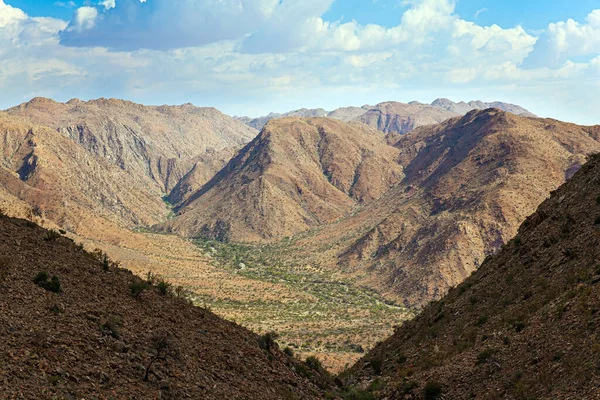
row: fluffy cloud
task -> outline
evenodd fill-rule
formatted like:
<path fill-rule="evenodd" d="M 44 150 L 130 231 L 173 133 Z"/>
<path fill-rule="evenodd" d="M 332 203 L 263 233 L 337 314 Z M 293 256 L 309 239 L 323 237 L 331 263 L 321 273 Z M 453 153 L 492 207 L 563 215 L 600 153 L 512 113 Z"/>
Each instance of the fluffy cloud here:
<path fill-rule="evenodd" d="M 116 0 L 91 1 L 76 10 L 70 22 L 49 18 L 33 18 L 0 0 L 0 85 L 2 106 L 9 106 L 37 95 L 51 96 L 63 100 L 73 97 L 120 97 L 147 103 L 183 103 L 189 101 L 225 108 L 227 112 L 257 114 L 307 106 L 363 104 L 386 100 L 425 100 L 437 97 L 496 99 L 523 103 L 534 111 L 551 101 L 553 92 L 562 88 L 564 101 L 587 100 L 579 113 L 598 103 L 589 88 L 600 87 L 600 11 L 593 11 L 583 23 L 571 21 L 552 23 L 539 39 L 521 27 L 482 26 L 457 16 L 453 0 L 404 0 L 406 9 L 392 28 L 355 22 L 327 21 L 322 18 L 333 0 Z M 536 66 L 524 67 L 537 53 L 547 60 Z M 589 56 L 590 62 L 582 62 L 581 55 Z"/>
<path fill-rule="evenodd" d="M 527 61 L 527 66 L 532 67 L 538 67 L 547 65 L 556 66 L 562 64 L 571 57 L 584 56 L 593 56 L 600 53 L 600 9 L 591 12 L 586 19 L 586 23 L 580 23 L 571 19 L 564 21 L 549 24 L 547 29 L 540 39 L 534 51 L 529 57 Z"/>

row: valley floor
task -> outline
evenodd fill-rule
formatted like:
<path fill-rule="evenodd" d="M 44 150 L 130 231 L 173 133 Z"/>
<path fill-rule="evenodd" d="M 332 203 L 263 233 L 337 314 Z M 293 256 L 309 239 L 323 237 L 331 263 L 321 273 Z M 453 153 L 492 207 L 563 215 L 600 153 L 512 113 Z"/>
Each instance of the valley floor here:
<path fill-rule="evenodd" d="M 100 248 L 139 276 L 145 276 L 149 272 L 162 276 L 175 286 L 182 286 L 192 292 L 192 298 L 197 305 L 210 308 L 216 314 L 245 326 L 258 333 L 278 332 L 280 347 L 290 347 L 301 359 L 315 354 L 331 372 L 339 372 L 353 363 L 378 342 L 393 333 L 394 327 L 414 314 L 404 307 L 392 304 L 371 290 L 358 286 L 327 271 L 305 265 L 288 265 L 279 258 L 286 252 L 285 244 L 259 246 L 228 244 L 204 240 L 189 241 L 176 236 L 141 233 L 132 233 L 120 243 L 113 245 L 79 238 L 89 249 Z"/>

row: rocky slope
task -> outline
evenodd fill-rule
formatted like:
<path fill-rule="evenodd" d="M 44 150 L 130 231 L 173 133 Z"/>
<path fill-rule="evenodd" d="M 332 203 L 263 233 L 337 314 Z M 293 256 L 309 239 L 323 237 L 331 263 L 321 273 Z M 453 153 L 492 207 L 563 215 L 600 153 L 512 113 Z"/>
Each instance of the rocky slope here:
<path fill-rule="evenodd" d="M 195 193 L 177 209 L 178 213 L 175 219 L 166 224 L 166 230 L 189 236 L 202 235 L 235 241 L 280 239 L 318 225 L 329 223 L 347 214 L 358 204 L 365 204 L 377 198 L 402 179 L 402 167 L 395 162 L 399 151 L 385 143 L 384 135 L 361 124 L 350 125 L 333 119 L 291 119 L 269 121 L 259 136 L 242 150 L 230 163 L 199 191 Z"/>
<path fill-rule="evenodd" d="M 598 188 L 600 184 L 600 157 L 594 156 L 576 175 L 550 196 L 520 227 L 517 236 L 496 255 L 488 258 L 474 274 L 440 301 L 431 304 L 414 320 L 399 328 L 393 336 L 375 348 L 349 371 L 345 378 L 351 382 L 365 385 L 374 379 L 378 380 L 378 397 L 393 399 L 501 399 L 596 399 L 600 390 L 600 313 L 600 270 L 598 266 L 600 255 L 600 200 Z"/>
<path fill-rule="evenodd" d="M 93 226 L 101 221 L 127 228 L 152 225 L 165 220 L 169 212 L 161 197 L 177 188 L 171 197 L 172 201 L 182 201 L 190 191 L 197 189 L 221 169 L 238 148 L 252 139 L 257 132 L 212 108 L 198 108 L 191 105 L 151 107 L 114 99 L 101 99 L 84 102 L 77 100 L 61 103 L 42 98 L 37 98 L 0 114 L 0 141 L 2 202 L 0 206 L 8 210 L 27 204 L 42 216 L 53 221 L 64 228 L 86 235 L 94 232 Z"/>
<path fill-rule="evenodd" d="M 399 161 L 406 175 L 402 182 L 378 199 L 370 203 L 346 218 L 330 226 L 321 227 L 314 235 L 296 242 L 297 255 L 342 271 L 408 305 L 420 306 L 443 295 L 447 289 L 463 281 L 491 254 L 514 236 L 520 223 L 544 200 L 549 192 L 557 188 L 581 166 L 587 154 L 600 150 L 600 127 L 584 127 L 552 120 L 525 118 L 494 109 L 470 113 L 435 126 L 419 128 L 400 138 L 396 145 L 400 152 Z"/>
<path fill-rule="evenodd" d="M 91 153 L 102 157 L 137 178 L 149 178 L 163 193 L 168 193 L 193 166 L 193 158 L 201 156 L 210 151 L 217 152 L 229 147 L 233 147 L 245 144 L 255 137 L 257 132 L 212 108 L 199 108 L 189 104 L 178 106 L 145 106 L 126 101 L 113 99 L 101 99 L 84 102 L 75 99 L 65 103 L 59 103 L 49 99 L 35 98 L 29 102 L 7 110 L 8 115 L 20 116 L 37 125 L 47 126 L 70 138 Z"/>
<path fill-rule="evenodd" d="M 27 221 L 0 217 L 0 284 L 3 294 L 0 300 L 0 352 L 2 359 L 0 370 L 0 395 L 4 398 L 126 398 L 130 399 L 171 398 L 235 399 L 250 398 L 280 399 L 285 398 L 324 398 L 324 391 L 315 382 L 326 388 L 327 380 L 278 350 L 276 344 L 269 347 L 256 335 L 241 327 L 218 318 L 209 311 L 191 306 L 186 300 L 169 293 L 161 295 L 160 286 L 148 287 L 134 297 L 132 289 L 143 282 L 129 272 L 112 266 L 104 267 L 102 262 L 82 250 L 69 239 L 42 229 Z M 48 273 L 48 280 L 34 279 L 41 272 Z M 305 376 L 312 376 L 313 382 L 296 372 L 303 369 Z"/>

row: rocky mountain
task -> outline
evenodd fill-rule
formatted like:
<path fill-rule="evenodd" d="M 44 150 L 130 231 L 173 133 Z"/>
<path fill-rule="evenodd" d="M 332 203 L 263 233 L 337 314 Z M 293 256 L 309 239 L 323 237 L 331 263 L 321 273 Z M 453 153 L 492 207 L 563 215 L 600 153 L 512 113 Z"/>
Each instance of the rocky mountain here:
<path fill-rule="evenodd" d="M 305 118 L 312 117 L 324 117 L 328 116 L 328 112 L 321 108 L 315 109 L 308 109 L 304 108 L 284 113 L 271 113 L 266 116 L 261 117 L 257 118 L 241 117 L 233 117 L 246 125 L 258 130 L 262 130 L 264 127 L 270 120 L 291 117 L 301 117 Z"/>
<path fill-rule="evenodd" d="M 457 103 L 444 98 L 434 100 L 430 105 L 414 101 L 407 104 L 398 102 L 384 102 L 374 106 L 367 105 L 360 107 L 343 107 L 329 112 L 322 109 L 302 109 L 282 114 L 274 113 L 259 118 L 239 117 L 234 118 L 260 131 L 269 120 L 289 117 L 325 117 L 337 119 L 347 122 L 352 121 L 361 122 L 376 128 L 386 133 L 392 133 L 403 134 L 420 126 L 439 123 L 449 118 L 465 114 L 473 110 L 481 110 L 489 108 L 497 108 L 518 115 L 528 117 L 535 117 L 535 115 L 520 106 L 508 103 L 498 102 L 485 103 L 481 101 L 461 102 Z"/>
<path fill-rule="evenodd" d="M 600 198 L 597 193 L 600 182 L 600 158 L 596 155 L 571 179 L 556 191 L 521 225 L 516 236 L 497 254 L 486 259 L 473 275 L 442 299 L 427 306 L 417 318 L 399 328 L 393 336 L 373 349 L 346 374 L 345 379 L 354 384 L 375 387 L 376 397 L 399 399 L 534 399 L 596 399 L 600 390 L 600 347 L 597 339 L 600 328 L 600 270 L 598 266 L 600 255 Z"/>
<path fill-rule="evenodd" d="M 399 162 L 404 168 L 405 178 L 381 197 L 333 224 L 321 227 L 312 236 L 297 241 L 292 250 L 296 255 L 344 273 L 409 306 L 421 306 L 444 295 L 447 290 L 463 281 L 480 265 L 487 256 L 496 252 L 515 235 L 520 224 L 548 195 L 574 173 L 583 163 L 587 154 L 600 150 L 600 127 L 584 127 L 552 120 L 519 117 L 496 109 L 471 112 L 438 125 L 419 128 L 400 138 L 395 145 L 400 151 Z"/>
<path fill-rule="evenodd" d="M 203 109 L 189 105 L 170 107 L 148 107 L 124 101 L 100 99 L 87 102 L 72 100 L 67 103 L 60 103 L 47 99 L 38 98 L 0 114 L 0 207 L 8 211 L 15 209 L 15 215 L 38 214 L 70 231 L 92 236 L 117 227 L 129 228 L 152 225 L 165 220 L 170 212 L 161 198 L 175 188 L 179 189 L 171 196 L 184 198 L 187 190 L 198 188 L 220 170 L 238 148 L 255 136 L 255 131 L 214 109 Z M 100 224 L 114 225 L 98 230 Z"/>
<path fill-rule="evenodd" d="M 436 124 L 453 117 L 457 116 L 458 114 L 440 108 L 422 104 L 408 104 L 396 102 L 386 102 L 370 108 L 366 112 L 353 120 L 363 123 L 386 133 L 404 134 L 420 126 Z"/>
<path fill-rule="evenodd" d="M 140 178 L 150 178 L 162 192 L 168 193 L 193 166 L 193 158 L 203 155 L 208 152 L 217 152 L 229 147 L 242 145 L 247 143 L 256 136 L 257 132 L 212 108 L 199 108 L 189 104 L 178 106 L 145 106 L 126 101 L 114 99 L 101 99 L 84 102 L 74 99 L 66 103 L 59 103 L 49 99 L 36 98 L 28 102 L 6 111 L 9 115 L 20 116 L 37 125 L 49 127 L 78 143 L 89 152 L 102 157 L 130 174 Z"/>
<path fill-rule="evenodd" d="M 268 336 L 260 337 L 235 324 L 221 319 L 207 310 L 189 305 L 184 292 L 158 280 L 146 282 L 110 262 L 103 262 L 103 256 L 88 254 L 69 239 L 56 232 L 43 229 L 28 221 L 0 216 L 0 284 L 3 294 L 0 300 L 0 358 L 0 397 L 5 398 L 42 398 L 213 399 L 253 398 L 274 399 L 290 398 L 323 399 L 330 384 L 326 375 L 281 352 Z"/>
<path fill-rule="evenodd" d="M 315 226 L 332 222 L 346 215 L 357 205 L 366 204 L 379 197 L 403 178 L 402 168 L 396 161 L 399 151 L 385 143 L 384 135 L 361 124 L 348 124 L 332 119 L 309 119 L 287 118 L 269 122 L 260 134 L 236 156 L 210 181 L 178 207 L 176 218 L 166 224 L 166 230 L 189 236 L 203 235 L 235 241 L 274 240 L 300 232 Z"/>
<path fill-rule="evenodd" d="M 498 102 L 499 101 L 493 102 L 471 101 L 469 103 L 461 102 L 463 101 L 457 103 L 445 98 L 440 98 L 431 103 L 432 106 L 438 107 L 459 114 L 463 115 L 470 111 L 478 109 L 478 110 L 482 110 L 490 108 L 496 108 L 517 115 L 527 117 L 535 117 L 536 115 L 520 106 L 508 103 Z"/>

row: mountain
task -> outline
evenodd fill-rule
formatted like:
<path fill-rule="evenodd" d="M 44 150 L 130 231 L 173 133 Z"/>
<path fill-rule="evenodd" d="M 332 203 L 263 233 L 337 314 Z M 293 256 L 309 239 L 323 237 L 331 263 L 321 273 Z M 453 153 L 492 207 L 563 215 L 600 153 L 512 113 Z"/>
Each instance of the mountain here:
<path fill-rule="evenodd" d="M 363 123 L 386 133 L 404 134 L 420 126 L 436 124 L 448 119 L 454 117 L 458 114 L 440 108 L 422 104 L 408 104 L 396 102 L 385 102 L 371 108 L 365 113 L 356 118 L 354 120 Z"/>
<path fill-rule="evenodd" d="M 124 101 L 100 99 L 87 102 L 72 100 L 67 103 L 59 103 L 45 98 L 37 98 L 0 114 L 0 188 L 0 206 L 7 210 L 21 207 L 21 212 L 13 215 L 27 216 L 25 203 L 41 217 L 50 219 L 65 229 L 92 237 L 117 227 L 129 228 L 153 225 L 166 219 L 169 211 L 162 198 L 180 183 L 181 178 L 194 176 L 191 187 L 196 188 L 210 179 L 226 162 L 236 149 L 253 138 L 257 132 L 214 109 L 202 109 L 191 105 L 150 107 Z"/>
<path fill-rule="evenodd" d="M 199 108 L 189 104 L 178 106 L 145 106 L 126 101 L 114 99 L 101 99 L 84 102 L 74 99 L 66 103 L 59 103 L 49 99 L 35 98 L 30 101 L 6 111 L 9 115 L 20 116 L 37 125 L 49 127 L 78 143 L 89 152 L 102 157 L 130 174 L 140 178 L 150 178 L 158 188 L 165 193 L 169 192 L 192 167 L 192 159 L 209 151 L 219 151 L 229 147 L 242 145 L 247 143 L 256 136 L 257 132 L 212 108 Z"/>
<path fill-rule="evenodd" d="M 600 198 L 597 193 L 600 182 L 600 158 L 596 155 L 523 222 L 516 237 L 497 254 L 486 259 L 476 272 L 442 299 L 427 306 L 418 317 L 398 328 L 393 336 L 373 349 L 346 374 L 345 378 L 352 384 L 365 385 L 377 380 L 377 398 L 412 399 L 499 399 L 595 399 L 600 391 L 600 352 L 598 343 L 600 298 L 600 270 L 598 266 L 600 255 Z"/>
<path fill-rule="evenodd" d="M 463 101 L 457 103 L 445 98 L 440 98 L 431 103 L 431 105 L 437 107 L 459 114 L 463 115 L 470 111 L 478 109 L 478 110 L 482 110 L 490 108 L 496 108 L 517 115 L 527 117 L 536 117 L 536 115 L 520 106 L 508 103 L 498 102 L 492 102 L 472 101 L 468 103 L 462 102 Z"/>
<path fill-rule="evenodd" d="M 330 384 L 326 376 L 280 351 L 266 336 L 260 337 L 235 324 L 221 319 L 207 310 L 190 305 L 184 293 L 158 281 L 152 286 L 110 262 L 102 264 L 102 258 L 85 252 L 71 240 L 53 231 L 47 231 L 28 221 L 0 216 L 0 287 L 3 293 L 0 300 L 2 326 L 0 330 L 1 378 L 0 392 L 1 398 L 126 398 L 213 399 L 254 398 L 275 399 L 290 398 L 323 399 Z"/>
<path fill-rule="evenodd" d="M 444 295 L 448 289 L 460 283 L 479 267 L 486 257 L 496 252 L 515 235 L 520 224 L 546 198 L 548 193 L 558 187 L 582 165 L 587 154 L 600 150 L 600 127 L 584 127 L 547 119 L 524 118 L 496 109 L 477 110 L 437 125 L 419 128 L 399 138 L 395 145 L 400 152 L 398 160 L 406 175 L 400 183 L 380 197 L 332 225 L 319 227 L 310 237 L 299 239 L 290 251 L 307 262 L 316 262 L 351 276 L 391 298 L 411 306 L 421 306 Z"/>
<path fill-rule="evenodd" d="M 166 224 L 166 230 L 187 236 L 205 235 L 235 241 L 264 240 L 276 240 L 343 217 L 359 204 L 365 204 L 379 197 L 403 178 L 402 169 L 396 162 L 399 151 L 385 143 L 384 135 L 361 124 L 347 124 L 333 119 L 313 118 L 305 119 L 288 118 L 269 122 L 258 136 L 242 150 L 209 182 L 176 209 L 177 216 Z"/>
<path fill-rule="evenodd" d="M 291 117 L 302 117 L 306 118 L 311 117 L 326 117 L 328 114 L 328 112 L 321 108 L 315 109 L 309 109 L 304 108 L 292 111 L 281 114 L 282 113 L 271 113 L 266 116 L 261 117 L 257 118 L 241 117 L 233 117 L 246 125 L 258 130 L 262 130 L 264 127 L 270 120 Z"/>
<path fill-rule="evenodd" d="M 522 107 L 510 103 L 496 102 L 487 103 L 480 101 L 462 102 L 456 103 L 444 98 L 434 100 L 430 105 L 414 101 L 407 104 L 398 102 L 385 102 L 372 106 L 367 105 L 360 107 L 344 107 L 328 112 L 322 109 L 302 109 L 281 114 L 277 113 L 270 113 L 269 115 L 257 118 L 241 117 L 234 117 L 239 121 L 255 129 L 260 130 L 265 126 L 268 121 L 288 117 L 325 117 L 337 119 L 347 122 L 354 121 L 361 122 L 387 133 L 403 134 L 420 126 L 439 123 L 449 118 L 465 114 L 473 110 L 481 110 L 491 108 L 497 108 L 518 115 L 528 117 L 535 117 L 535 115 Z"/>

